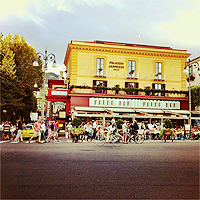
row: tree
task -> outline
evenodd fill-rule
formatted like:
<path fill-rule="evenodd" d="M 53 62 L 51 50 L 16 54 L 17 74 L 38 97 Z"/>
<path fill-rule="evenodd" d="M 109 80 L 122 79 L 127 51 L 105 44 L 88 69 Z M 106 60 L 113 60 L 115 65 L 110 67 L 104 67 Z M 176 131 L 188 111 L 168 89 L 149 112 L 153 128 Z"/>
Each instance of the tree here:
<path fill-rule="evenodd" d="M 9 78 L 14 78 L 15 76 L 15 71 L 16 73 L 15 66 L 15 61 L 14 56 L 15 56 L 13 52 L 10 48 L 11 37 L 10 34 L 3 40 L 3 35 L 1 32 L 0 37 L 0 42 L 1 40 L 0 47 L 0 59 L 1 73 L 6 74 L 4 75 L 11 77 Z"/>
<path fill-rule="evenodd" d="M 173 126 L 173 125 L 170 119 L 165 119 L 164 122 L 164 127 L 167 128 L 172 128 Z"/>
<path fill-rule="evenodd" d="M 192 87 L 191 88 L 191 100 L 193 105 L 196 106 L 200 106 L 200 86 L 194 86 Z"/>
<path fill-rule="evenodd" d="M 122 119 L 118 119 L 116 122 L 117 126 L 117 128 L 122 129 L 123 121 Z"/>
<path fill-rule="evenodd" d="M 72 120 L 72 123 L 71 124 L 75 126 L 77 128 L 81 125 L 82 121 L 80 118 L 76 117 Z"/>
<path fill-rule="evenodd" d="M 16 114 L 16 117 L 20 117 L 27 121 L 29 120 L 29 114 L 31 111 L 35 112 L 37 107 L 36 104 L 36 99 L 33 92 L 34 90 L 34 84 L 36 81 L 39 87 L 42 85 L 42 79 L 43 75 L 41 61 L 40 62 L 38 67 L 33 67 L 33 63 L 36 53 L 36 51 L 31 45 L 27 44 L 24 38 L 19 38 L 17 33 L 12 39 L 10 33 L 4 40 L 1 33 L 1 45 L 0 58 L 1 70 L 1 110 L 7 110 L 8 115 L 10 116 L 9 120 L 11 120 L 14 113 Z"/>

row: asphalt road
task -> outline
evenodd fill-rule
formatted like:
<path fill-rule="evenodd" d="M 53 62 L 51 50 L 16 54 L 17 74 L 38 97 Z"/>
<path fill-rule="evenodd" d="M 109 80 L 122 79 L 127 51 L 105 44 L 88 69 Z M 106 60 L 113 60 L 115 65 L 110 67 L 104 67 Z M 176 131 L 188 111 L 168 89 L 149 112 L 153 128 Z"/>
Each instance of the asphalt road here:
<path fill-rule="evenodd" d="M 1 199 L 199 199 L 199 141 L 167 141 L 166 143 L 162 141 L 145 141 L 142 145 L 132 144 L 125 144 L 120 147 L 115 147 L 111 144 L 107 144 L 102 147 L 97 147 L 93 142 L 79 143 L 67 143 L 63 137 L 61 143 L 53 143 L 37 144 L 39 143 L 28 144 L 24 142 L 15 144 L 9 142 L 1 143 Z"/>

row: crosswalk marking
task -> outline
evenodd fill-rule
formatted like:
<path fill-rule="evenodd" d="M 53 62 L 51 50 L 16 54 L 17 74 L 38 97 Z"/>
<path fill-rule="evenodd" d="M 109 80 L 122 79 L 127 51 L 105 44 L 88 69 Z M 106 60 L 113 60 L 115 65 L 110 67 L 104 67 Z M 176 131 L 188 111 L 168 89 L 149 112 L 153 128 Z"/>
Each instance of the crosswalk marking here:
<path fill-rule="evenodd" d="M 8 140 L 6 141 L 0 141 L 0 143 L 6 143 L 11 141 Z"/>

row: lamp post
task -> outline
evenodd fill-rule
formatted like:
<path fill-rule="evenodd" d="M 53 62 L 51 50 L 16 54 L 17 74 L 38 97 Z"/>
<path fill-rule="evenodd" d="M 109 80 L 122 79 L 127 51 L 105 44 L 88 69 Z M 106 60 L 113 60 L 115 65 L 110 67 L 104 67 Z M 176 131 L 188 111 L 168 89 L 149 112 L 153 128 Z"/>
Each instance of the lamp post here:
<path fill-rule="evenodd" d="M 48 66 L 48 60 L 53 61 L 52 67 L 57 67 L 56 64 L 55 54 L 52 53 L 48 54 L 47 53 L 47 49 L 46 49 L 44 54 L 40 52 L 37 52 L 35 59 L 34 63 L 33 61 L 33 66 L 38 66 L 37 58 L 41 59 L 40 58 L 42 57 L 44 62 L 43 67 L 44 74 L 43 79 L 42 95 L 41 113 L 41 120 L 44 120 L 44 112 L 45 96 L 45 85 L 46 79 L 46 75 L 45 71 L 46 73 Z"/>
<path fill-rule="evenodd" d="M 190 139 L 191 137 L 191 124 L 192 126 L 191 119 L 191 81 L 194 81 L 195 77 L 193 73 L 193 67 L 196 67 L 198 71 L 200 69 L 196 66 L 199 66 L 199 63 L 191 63 L 190 58 L 188 62 L 186 62 L 185 67 L 183 71 L 183 73 L 186 73 L 187 77 L 189 92 L 189 117 L 190 133 Z"/>

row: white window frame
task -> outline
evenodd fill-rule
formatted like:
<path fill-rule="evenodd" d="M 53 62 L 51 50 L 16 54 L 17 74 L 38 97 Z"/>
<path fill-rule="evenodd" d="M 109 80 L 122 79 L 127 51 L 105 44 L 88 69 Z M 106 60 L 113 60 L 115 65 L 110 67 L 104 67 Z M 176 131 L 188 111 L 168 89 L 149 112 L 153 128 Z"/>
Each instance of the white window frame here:
<path fill-rule="evenodd" d="M 104 58 L 97 58 L 96 61 L 96 74 L 99 76 L 103 76 L 104 74 Z"/>
<path fill-rule="evenodd" d="M 128 77 L 131 78 L 135 78 L 136 75 L 135 70 L 136 66 L 136 62 L 133 60 L 128 60 Z"/>
<path fill-rule="evenodd" d="M 162 63 L 160 62 L 155 62 L 155 79 L 160 80 L 162 80 Z"/>

